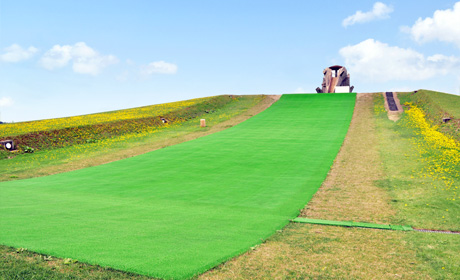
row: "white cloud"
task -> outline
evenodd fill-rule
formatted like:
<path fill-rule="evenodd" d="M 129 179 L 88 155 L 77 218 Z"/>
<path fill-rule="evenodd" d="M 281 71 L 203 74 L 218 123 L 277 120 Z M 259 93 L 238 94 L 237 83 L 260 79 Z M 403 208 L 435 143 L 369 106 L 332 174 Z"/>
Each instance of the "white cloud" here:
<path fill-rule="evenodd" d="M 447 56 L 439 54 L 426 57 L 422 54 L 412 49 L 407 49 L 389 45 L 372 39 L 368 39 L 355 45 L 343 47 L 339 51 L 340 55 L 345 59 L 345 66 L 350 69 L 350 73 L 359 77 L 363 77 L 373 82 L 381 82 L 393 80 L 424 80 L 439 75 L 445 75 L 450 72 L 454 71 L 460 67 L 460 58 L 453 56 Z"/>
<path fill-rule="evenodd" d="M 295 91 L 294 93 L 305 93 L 306 92 L 302 87 L 298 87 Z"/>
<path fill-rule="evenodd" d="M 55 45 L 48 51 L 43 55 L 40 61 L 41 65 L 45 68 L 49 70 L 52 70 L 56 68 L 60 68 L 66 66 L 68 63 L 72 58 L 71 52 L 72 48 L 72 46 L 66 45 L 62 46 L 58 45 Z"/>
<path fill-rule="evenodd" d="M 8 97 L 4 97 L 0 98 L 0 107 L 8 107 L 12 106 L 14 102 L 12 98 Z"/>
<path fill-rule="evenodd" d="M 102 69 L 110 65 L 115 64 L 119 61 L 115 56 L 109 55 L 107 56 L 84 57 L 74 58 L 73 67 L 74 72 L 84 74 L 88 74 L 95 75 L 99 74 Z"/>
<path fill-rule="evenodd" d="M 460 2 L 457 2 L 452 9 L 442 10 L 436 10 L 433 15 L 433 17 L 428 17 L 424 19 L 419 18 L 412 27 L 405 26 L 401 28 L 402 31 L 410 33 L 413 39 L 419 43 L 423 43 L 436 40 L 456 44 L 460 49 Z"/>
<path fill-rule="evenodd" d="M 345 27 L 352 25 L 356 23 L 363 23 L 375 20 L 389 18 L 389 13 L 393 12 L 393 8 L 381 2 L 377 2 L 373 5 L 373 9 L 371 11 L 365 12 L 358 10 L 355 14 L 348 17 L 343 20 L 342 25 Z"/>
<path fill-rule="evenodd" d="M 177 65 L 163 61 L 156 61 L 158 62 L 153 62 L 148 64 L 148 65 L 142 67 L 141 71 L 144 75 L 159 74 L 176 74 L 178 69 Z"/>
<path fill-rule="evenodd" d="M 101 55 L 83 42 L 79 42 L 72 46 L 70 45 L 63 45 L 65 46 L 56 45 L 44 54 L 39 63 L 45 68 L 49 70 L 64 67 L 72 61 L 72 68 L 75 73 L 96 75 L 100 73 L 102 69 L 110 65 L 118 63 L 118 59 L 112 55 Z"/>
<path fill-rule="evenodd" d="M 32 46 L 26 49 L 23 49 L 20 45 L 16 44 L 12 44 L 11 46 L 4 48 L 4 53 L 0 55 L 0 60 L 6 62 L 17 62 L 29 59 L 30 58 L 37 52 L 38 52 L 38 49 Z"/>

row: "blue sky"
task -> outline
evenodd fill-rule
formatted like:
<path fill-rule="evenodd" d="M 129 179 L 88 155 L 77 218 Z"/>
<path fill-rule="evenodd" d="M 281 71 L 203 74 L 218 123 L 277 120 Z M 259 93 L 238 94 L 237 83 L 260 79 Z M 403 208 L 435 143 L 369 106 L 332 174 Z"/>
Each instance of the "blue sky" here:
<path fill-rule="evenodd" d="M 313 92 L 322 83 L 322 69 L 337 64 L 346 66 L 351 76 L 351 82 L 357 92 L 373 92 L 393 90 L 413 90 L 424 88 L 460 95 L 460 1 L 307 1 L 301 0 L 267 1 L 153 1 L 23 1 L 12 1 L 0 1 L 0 103 L 1 121 L 23 121 L 91 113 L 222 94 L 276 94 L 300 92 Z"/>

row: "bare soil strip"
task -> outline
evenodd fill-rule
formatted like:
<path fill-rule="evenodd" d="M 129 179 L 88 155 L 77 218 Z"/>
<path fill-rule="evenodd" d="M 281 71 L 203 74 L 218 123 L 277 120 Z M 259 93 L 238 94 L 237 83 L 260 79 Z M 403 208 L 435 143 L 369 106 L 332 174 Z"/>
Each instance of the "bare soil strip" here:
<path fill-rule="evenodd" d="M 373 94 L 359 93 L 357 99 L 354 114 L 348 133 L 343 145 L 327 178 L 320 189 L 302 212 L 301 217 L 334 220 L 348 220 L 377 223 L 390 223 L 392 217 L 395 213 L 389 205 L 390 199 L 386 191 L 376 186 L 375 182 L 383 178 L 382 168 L 378 147 L 378 140 L 375 130 L 375 126 L 373 118 Z"/>
<path fill-rule="evenodd" d="M 417 269 L 419 265 L 415 252 L 411 250 L 404 239 L 406 232 L 323 226 L 292 223 L 260 246 L 202 275 L 199 279 L 350 279 L 430 279 L 430 277 Z M 385 191 L 377 186 L 384 177 L 373 113 L 373 101 L 375 94 L 358 94 L 355 110 L 348 134 L 329 174 L 322 186 L 302 212 L 301 217 L 346 221 L 355 221 L 389 224 L 396 212 L 390 207 L 390 197 Z"/>

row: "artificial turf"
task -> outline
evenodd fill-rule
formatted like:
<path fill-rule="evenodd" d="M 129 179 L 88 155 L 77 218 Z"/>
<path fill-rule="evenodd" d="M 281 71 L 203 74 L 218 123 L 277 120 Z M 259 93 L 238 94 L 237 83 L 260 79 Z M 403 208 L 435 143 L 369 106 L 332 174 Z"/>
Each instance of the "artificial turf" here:
<path fill-rule="evenodd" d="M 50 176 L 0 183 L 0 243 L 51 255 L 76 259 L 80 261 L 162 278 L 187 278 L 205 271 L 259 243 L 289 222 L 310 199 L 324 180 L 348 130 L 355 102 L 355 94 L 293 94 L 284 96 L 267 110 L 236 126 L 215 134 L 131 158 L 103 165 Z"/>

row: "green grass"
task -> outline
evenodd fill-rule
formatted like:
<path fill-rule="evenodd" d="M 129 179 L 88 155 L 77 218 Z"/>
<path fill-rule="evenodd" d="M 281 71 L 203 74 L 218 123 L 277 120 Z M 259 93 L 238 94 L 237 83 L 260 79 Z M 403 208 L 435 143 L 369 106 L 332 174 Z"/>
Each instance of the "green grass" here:
<path fill-rule="evenodd" d="M 403 224 L 438 229 L 458 228 L 458 220 L 454 217 L 460 213 L 452 200 L 447 201 L 443 189 L 425 188 L 418 179 L 412 178 L 414 170 L 424 170 L 419 158 L 409 152 L 417 152 L 417 145 L 412 140 L 415 131 L 389 120 L 383 108 L 383 97 L 379 94 L 361 94 L 357 101 L 352 122 L 345 141 L 325 182 L 302 212 L 304 216 L 322 219 L 331 219 L 343 221 L 373 221 L 377 223 Z M 229 261 L 212 270 L 201 275 L 199 279 L 401 279 L 460 279 L 459 262 L 460 237 L 456 235 L 432 233 L 388 231 L 292 223 L 255 249 Z M 449 206 L 450 219 L 442 219 L 445 203 Z M 418 201 L 432 204 L 437 207 L 424 206 Z M 426 180 L 426 185 L 430 185 L 433 180 Z M 377 109 L 374 115 L 374 98 Z"/>
<path fill-rule="evenodd" d="M 420 90 L 415 93 L 411 92 L 407 93 L 399 93 L 398 95 L 402 104 L 409 102 L 415 104 L 423 109 L 426 114 L 428 119 L 435 125 L 439 126 L 440 131 L 453 137 L 458 141 L 460 141 L 460 96 L 456 95 L 433 91 L 425 90 Z M 447 117 L 453 120 L 443 124 L 442 119 Z"/>
<path fill-rule="evenodd" d="M 398 93 L 398 97 L 401 99 L 401 103 L 408 102 L 412 102 L 424 107 L 423 108 L 432 118 L 444 112 L 456 118 L 460 118 L 460 96 L 446 93 L 427 90 L 419 90 L 415 93 L 412 92 Z"/>
<path fill-rule="evenodd" d="M 403 115 L 402 119 L 396 123 L 387 119 L 386 114 L 382 112 L 381 103 L 384 99 L 380 96 L 376 99 L 378 111 L 376 120 L 379 127 L 381 146 L 381 153 L 387 178 L 379 182 L 380 186 L 388 190 L 393 198 L 392 205 L 398 212 L 394 222 L 411 225 L 412 227 L 460 231 L 460 192 L 457 188 L 460 184 L 460 167 L 456 165 L 450 167 L 457 172 L 446 173 L 439 177 L 433 170 L 432 162 L 438 162 L 435 157 L 441 157 L 441 154 L 434 151 L 428 154 L 421 154 L 421 147 L 424 140 L 415 128 L 407 126 L 407 114 Z M 453 187 L 446 189 L 446 183 L 452 183 Z"/>
<path fill-rule="evenodd" d="M 459 119 L 460 117 L 460 96 L 456 95 L 438 92 L 433 91 L 428 93 L 431 97 L 431 99 L 441 107 L 445 109 L 448 112 L 455 118 Z"/>
<path fill-rule="evenodd" d="M 354 103 L 354 94 L 331 95 L 286 95 L 268 110 L 237 126 L 215 134 L 139 156 L 108 164 L 47 177 L 1 183 L 1 243 L 61 257 L 70 257 L 81 261 L 164 278 L 182 278 L 197 274 L 261 242 L 296 216 L 324 179 L 341 145 L 350 121 Z"/>
<path fill-rule="evenodd" d="M 256 114 L 273 103 L 273 98 L 266 96 L 245 96 L 240 97 L 234 102 L 229 103 L 215 112 L 203 115 L 207 122 L 207 127 L 199 128 L 199 119 L 181 123 L 166 127 L 156 132 L 145 135 L 138 134 L 131 138 L 118 138 L 108 143 L 94 143 L 44 151 L 38 151 L 33 154 L 21 155 L 15 158 L 0 162 L 3 167 L 0 171 L 0 180 L 16 180 L 20 178 L 25 178 L 41 176 L 73 170 L 88 166 L 93 166 L 132 156 L 179 143 L 207 135 L 235 125 Z M 0 245 L 0 279 L 41 279 L 45 280 L 54 279 L 134 279 L 139 280 L 152 278 L 137 274 L 86 264 L 81 262 L 66 264 L 64 259 L 53 257 L 49 260 L 48 256 L 42 255 L 26 250 L 17 250 L 7 246 Z M 14 175 L 10 174 L 12 165 L 14 169 Z M 5 152 L 5 156 L 10 156 L 9 152 Z M 161 107 L 169 107 L 168 103 Z"/>
<path fill-rule="evenodd" d="M 213 99 L 215 97 L 207 97 L 203 98 L 200 98 L 182 101 L 146 106 L 128 109 L 106 112 L 84 115 L 69 117 L 23 122 L 13 123 L 6 123 L 2 125 L 2 129 L 0 132 L 0 137 L 8 137 L 26 134 L 38 131 L 45 131 L 60 130 L 75 127 L 85 127 L 89 125 L 95 125 L 113 122 L 118 122 L 122 120 L 132 120 L 155 117 L 162 116 L 174 111 L 180 110 L 200 103 L 205 103 Z"/>
<path fill-rule="evenodd" d="M 68 259 L 59 259 L 44 255 L 37 254 L 26 250 L 19 250 L 5 246 L 0 246 L 0 279 L 6 279 L 10 280 L 15 279 L 32 279 L 55 280 L 69 279 L 76 280 L 84 279 L 99 280 L 109 279 L 113 280 L 130 279 L 140 280 L 153 279 L 149 277 L 136 274 L 119 271 L 113 269 L 85 264 Z"/>
<path fill-rule="evenodd" d="M 33 154 L 19 154 L 7 160 L 0 159 L 0 181 L 7 181 L 41 176 L 73 170 L 105 163 L 175 144 L 210 133 L 218 128 L 222 130 L 222 124 L 233 125 L 237 123 L 231 120 L 236 117 L 247 115 L 250 108 L 264 104 L 269 97 L 259 96 L 242 96 L 210 114 L 205 113 L 192 120 L 178 123 L 153 130 L 148 130 L 141 133 L 131 133 L 91 143 L 87 143 L 55 149 L 36 150 Z M 199 118 L 206 118 L 207 128 L 199 128 Z M 1 150 L 3 158 L 12 157 L 9 152 Z"/>
<path fill-rule="evenodd" d="M 16 147 L 20 150 L 26 151 L 26 147 L 31 147 L 36 150 L 46 150 L 63 147 L 88 143 L 95 143 L 123 136 L 151 134 L 165 127 L 178 124 L 195 119 L 203 114 L 212 115 L 230 103 L 237 103 L 241 97 L 235 96 L 222 95 L 203 99 L 189 106 L 183 106 L 171 111 L 152 110 L 149 116 L 144 117 L 145 112 L 139 108 L 140 113 L 138 118 L 134 118 L 133 114 L 128 114 L 130 118 L 124 119 L 123 110 L 118 113 L 104 114 L 113 117 L 112 121 L 108 121 L 102 118 L 91 118 L 99 114 L 83 116 L 78 117 L 83 124 L 88 120 L 95 122 L 84 125 L 74 125 L 72 122 L 66 123 L 68 127 L 58 129 L 34 130 L 35 124 L 39 129 L 41 121 L 24 123 L 10 124 L 1 129 L 16 125 L 19 127 L 24 126 L 32 131 L 19 135 L 5 137 L 14 141 Z M 60 119 L 52 119 L 48 120 L 51 126 L 54 122 L 59 123 Z M 182 104 L 188 104 L 193 102 L 183 100 Z M 115 118 L 119 115 L 119 119 Z"/>
<path fill-rule="evenodd" d="M 407 113 L 404 114 L 401 120 L 395 123 L 388 120 L 382 110 L 383 97 L 379 96 L 376 100 L 376 118 L 381 144 L 380 148 L 385 171 L 387 175 L 385 179 L 379 182 L 380 186 L 387 190 L 392 198 L 392 207 L 398 211 L 394 218 L 396 222 L 408 224 L 416 228 L 460 231 L 460 194 L 458 189 L 460 185 L 459 166 L 451 166 L 459 171 L 441 176 L 433 176 L 430 172 L 432 162 L 442 161 L 438 152 L 420 155 L 420 147 L 423 143 L 423 138 L 414 127 L 407 127 Z M 420 265 L 417 269 L 425 271 L 434 279 L 460 279 L 460 270 L 458 264 L 460 260 L 459 250 L 460 246 L 460 239 L 458 235 L 447 235 L 435 233 L 420 233 L 414 232 L 405 236 L 409 248 L 415 252 Z M 441 102 L 424 104 L 425 111 L 435 111 Z M 445 188 L 446 182 L 453 182 L 453 188 Z"/>
<path fill-rule="evenodd" d="M 428 96 L 430 102 L 427 107 L 433 107 L 433 105 L 439 106 L 441 108 L 446 111 L 450 114 L 455 118 L 460 118 L 460 96 L 458 95 L 451 94 L 440 92 L 425 90 L 421 90 L 416 93 L 419 95 L 423 95 Z"/>
<path fill-rule="evenodd" d="M 344 228 L 316 225 L 290 224 L 282 230 L 276 233 L 264 243 L 200 276 L 199 279 L 300 279 L 304 278 L 323 279 L 369 279 L 370 275 L 376 279 L 460 279 L 458 248 L 460 248 L 460 239 L 457 235 L 411 232 L 394 232 L 377 230 Z M 306 208 L 305 213 L 320 218 L 388 223 L 402 222 L 416 218 L 417 213 L 410 204 L 404 207 L 404 199 L 410 198 L 413 203 L 416 197 L 406 193 L 407 189 L 394 188 L 390 182 L 411 181 L 411 169 L 424 170 L 417 157 L 398 157 L 414 149 L 409 130 L 401 130 L 398 125 L 386 119 L 386 114 L 374 116 L 373 103 L 362 103 L 358 100 L 354 118 L 345 142 L 326 181 Z M 63 265 L 64 260 L 45 261 L 42 256 L 27 251 L 19 253 L 8 247 L 0 246 L 0 279 L 148 279 L 146 277 L 80 263 Z M 408 171 L 406 177 L 401 177 L 403 173 L 389 173 L 390 169 L 383 169 L 378 150 L 386 161 L 385 165 L 394 165 L 394 170 Z M 439 196 L 440 192 L 426 194 L 424 199 L 434 201 L 441 200 Z M 429 221 L 428 214 L 418 220 L 438 226 L 436 219 Z M 172 140 L 176 132 L 172 131 L 163 139 Z M 381 143 L 382 137 L 390 138 L 388 142 Z M 356 114 L 362 110 L 369 111 L 369 114 Z M 392 155 L 397 155 L 397 162 L 393 162 Z M 118 152 L 107 149 L 110 155 Z M 375 121 L 379 128 L 370 126 Z M 134 143 L 125 143 L 125 149 Z M 382 105 L 382 99 L 375 104 Z M 434 207 L 431 211 L 440 211 Z M 31 175 L 37 175 L 31 171 Z"/>

